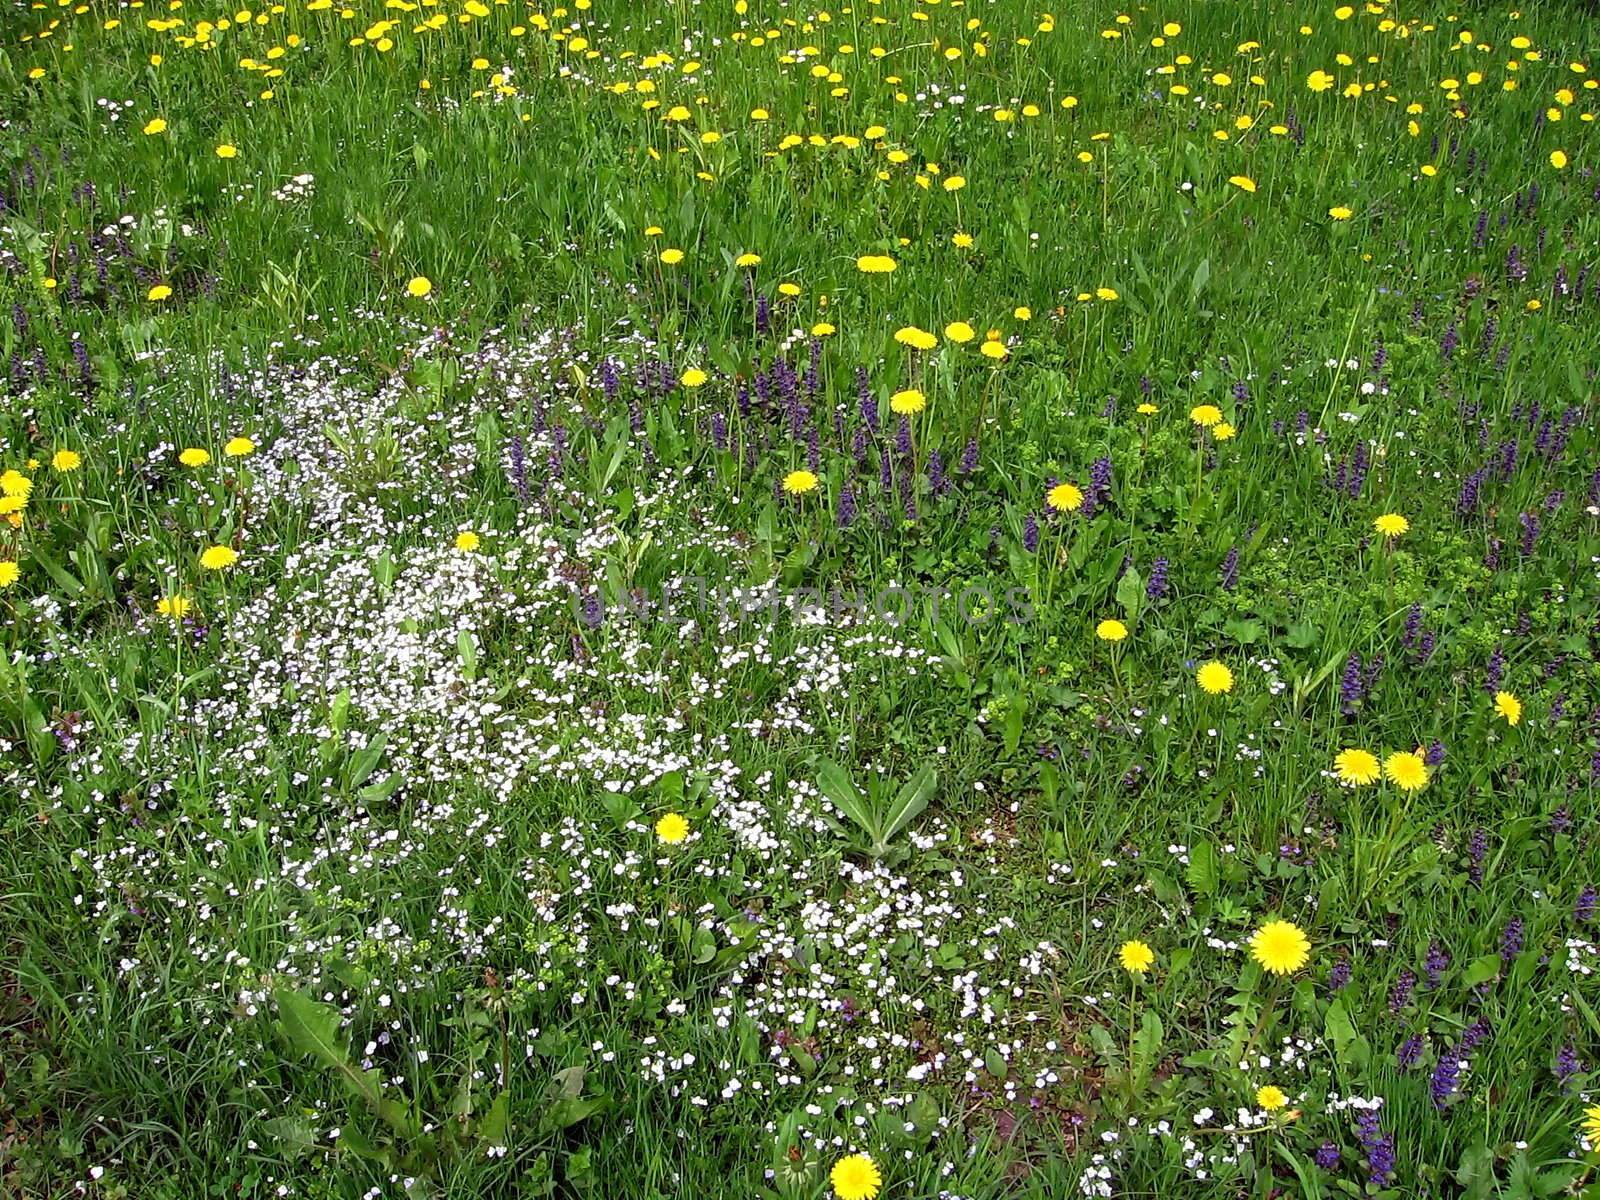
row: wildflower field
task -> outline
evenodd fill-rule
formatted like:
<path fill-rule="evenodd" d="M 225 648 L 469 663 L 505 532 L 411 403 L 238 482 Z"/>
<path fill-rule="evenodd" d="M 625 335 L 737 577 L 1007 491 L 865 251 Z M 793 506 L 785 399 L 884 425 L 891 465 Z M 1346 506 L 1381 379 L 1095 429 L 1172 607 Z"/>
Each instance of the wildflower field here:
<path fill-rule="evenodd" d="M 993 0 L 293 0 L 235 8 L 205 0 L 0 1 L 0 1194 L 30 1200 L 599 1198 L 1560 1197 L 1600 1191 L 1600 145 L 1600 15 L 1591 4 L 1174 0 L 1131 7 Z"/>

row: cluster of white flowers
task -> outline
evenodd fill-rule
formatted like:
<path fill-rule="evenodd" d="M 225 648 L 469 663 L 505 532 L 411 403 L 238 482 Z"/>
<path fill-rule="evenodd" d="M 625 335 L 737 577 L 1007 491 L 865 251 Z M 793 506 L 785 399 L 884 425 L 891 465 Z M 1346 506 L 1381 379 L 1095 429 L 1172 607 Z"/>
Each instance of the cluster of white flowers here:
<path fill-rule="evenodd" d="M 315 191 L 315 176 L 311 173 L 301 173 L 290 178 L 270 193 L 273 199 L 283 203 L 287 203 L 311 198 Z"/>
<path fill-rule="evenodd" d="M 392 1061 L 412 995 L 428 995 L 451 969 L 494 970 L 506 992 L 539 1013 L 594 1006 L 671 1024 L 624 1058 L 597 1055 L 606 1069 L 634 1071 L 695 1108 L 740 1094 L 815 1089 L 817 1065 L 872 1094 L 926 1080 L 976 1087 L 996 1104 L 1016 1105 L 1076 1084 L 1079 1068 L 1033 1007 L 1053 986 L 1058 950 L 988 897 L 989 864 L 1016 849 L 1012 799 L 962 838 L 962 867 L 917 874 L 837 855 L 839 822 L 807 771 L 778 770 L 773 750 L 851 735 L 853 695 L 918 674 L 930 660 L 910 634 L 855 611 L 835 620 L 747 621 L 738 611 L 684 609 L 669 640 L 620 606 L 588 624 L 580 602 L 617 570 L 655 548 L 669 580 L 684 581 L 690 564 L 741 562 L 737 533 L 695 510 L 692 471 L 639 464 L 626 514 L 592 489 L 570 440 L 584 419 L 571 367 L 592 379 L 597 367 L 556 332 L 459 350 L 439 331 L 401 348 L 402 369 L 380 384 L 337 357 L 236 369 L 227 386 L 263 414 L 249 476 L 251 510 L 289 506 L 305 527 L 293 549 L 272 546 L 261 526 L 241 530 L 245 564 L 274 562 L 277 584 L 214 614 L 222 647 L 211 685 L 185 697 L 172 719 L 218 754 L 202 812 L 177 794 L 191 741 L 132 733 L 85 748 L 69 767 L 93 834 L 74 857 L 81 919 L 178 930 L 202 994 L 178 996 L 133 953 L 119 954 L 125 985 L 145 999 L 184 1005 L 248 1072 L 275 986 L 305 987 L 371 1031 L 373 1063 Z M 683 946 L 684 961 L 653 975 L 623 968 L 621 947 Z M 692 813 L 693 833 L 678 847 L 659 846 L 651 825 L 668 804 Z M 725 902 L 677 910 L 663 883 L 692 876 Z M 957 837 L 931 813 L 900 836 L 936 855 Z M 195 487 L 164 442 L 147 451 L 147 468 Z M 480 438 L 487 420 L 509 430 L 543 412 L 511 450 Z M 503 500 L 491 516 L 466 521 L 488 473 Z M 144 637 L 186 636 L 169 623 L 140 617 Z M 1053 863 L 1048 887 L 1080 887 L 1066 863 Z M 277 922 L 251 924 L 245 913 L 270 903 Z M 426 1063 L 429 1046 L 407 1044 L 403 1061 Z M 190 890 L 196 860 L 216 886 Z M 58 629 L 39 642 L 73 652 Z M 254 1078 L 264 1109 L 277 1100 Z"/>

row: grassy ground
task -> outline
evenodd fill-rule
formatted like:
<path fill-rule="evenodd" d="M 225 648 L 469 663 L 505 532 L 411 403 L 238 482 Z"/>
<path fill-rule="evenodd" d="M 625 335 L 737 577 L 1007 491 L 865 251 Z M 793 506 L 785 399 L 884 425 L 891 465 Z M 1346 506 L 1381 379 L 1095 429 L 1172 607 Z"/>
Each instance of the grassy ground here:
<path fill-rule="evenodd" d="M 1596 23 L 1577 5 L 1173 4 L 1164 9 L 889 0 L 840 6 L 291 0 L 268 8 L 3 2 L 0 35 L 0 865 L 0 1192 L 21 1197 L 870 1196 L 834 1168 L 870 1156 L 883 1196 L 1560 1196 L 1589 1185 L 1600 1128 L 1586 1092 L 1600 1044 L 1594 932 L 1600 682 Z M 1278 920 L 1310 944 L 1272 953 Z"/>

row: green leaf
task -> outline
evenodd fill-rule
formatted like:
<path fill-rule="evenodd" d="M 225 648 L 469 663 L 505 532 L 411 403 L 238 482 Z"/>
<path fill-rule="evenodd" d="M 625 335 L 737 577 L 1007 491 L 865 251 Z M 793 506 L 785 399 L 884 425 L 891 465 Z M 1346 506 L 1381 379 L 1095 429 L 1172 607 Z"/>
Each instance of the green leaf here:
<path fill-rule="evenodd" d="M 900 790 L 884 817 L 881 835 L 878 840 L 880 850 L 901 831 L 926 810 L 937 784 L 937 773 L 931 762 L 925 762 Z"/>
<path fill-rule="evenodd" d="M 84 591 L 84 584 L 62 565 L 43 551 L 36 549 L 32 552 L 32 557 L 37 564 L 41 566 L 70 597 L 76 597 Z"/>
<path fill-rule="evenodd" d="M 1494 1192 L 1494 1156 L 1489 1147 L 1482 1144 L 1464 1149 L 1454 1173 L 1454 1182 L 1463 1188 L 1463 1200 L 1487 1200 Z"/>
<path fill-rule="evenodd" d="M 1519 1151 L 1510 1161 L 1506 1185 L 1500 1192 L 1501 1200 L 1534 1200 L 1538 1194 L 1536 1190 L 1537 1178 L 1525 1151 Z"/>
<path fill-rule="evenodd" d="M 1122 574 L 1116 586 L 1115 601 L 1125 614 L 1130 625 L 1137 621 L 1141 607 L 1145 600 L 1145 581 L 1138 571 L 1131 567 Z"/>
<path fill-rule="evenodd" d="M 1157 900 L 1164 905 L 1174 905 L 1182 900 L 1182 892 L 1175 880 L 1161 869 L 1152 867 L 1147 876 L 1152 892 Z"/>
<path fill-rule="evenodd" d="M 351 702 L 351 696 L 349 688 L 344 688 L 337 695 L 330 706 L 329 726 L 335 734 L 342 733 L 345 727 Z"/>
<path fill-rule="evenodd" d="M 395 793 L 404 781 L 404 775 L 395 771 L 379 782 L 360 789 L 357 796 L 361 803 L 368 806 L 382 803 Z"/>
<path fill-rule="evenodd" d="M 991 1046 L 984 1055 L 984 1065 L 989 1074 L 1002 1081 L 1007 1076 L 1008 1064 L 997 1048 Z"/>
<path fill-rule="evenodd" d="M 501 1091 L 482 1118 L 478 1131 L 480 1137 L 489 1147 L 505 1147 L 509 1145 L 509 1092 Z"/>
<path fill-rule="evenodd" d="M 1365 1065 L 1370 1059 L 1370 1045 L 1357 1032 L 1342 999 L 1335 999 L 1330 1005 L 1325 1018 L 1325 1037 L 1334 1047 L 1336 1059 L 1342 1064 L 1360 1067 Z"/>
<path fill-rule="evenodd" d="M 541 1130 L 547 1133 L 567 1128 L 579 1123 L 605 1108 L 608 1102 L 603 1096 L 587 1099 L 562 1099 L 551 1105 L 542 1116 L 540 1123 Z"/>
<path fill-rule="evenodd" d="M 392 1170 L 396 1165 L 396 1155 L 391 1147 L 374 1142 L 354 1128 L 342 1128 L 338 1142 L 340 1149 L 377 1162 Z"/>
<path fill-rule="evenodd" d="M 1308 622 L 1298 622 L 1289 624 L 1285 641 L 1290 648 L 1297 649 L 1308 649 L 1313 647 L 1318 643 L 1319 633 L 1315 626 Z"/>
<path fill-rule="evenodd" d="M 347 786 L 353 790 L 362 786 L 376 768 L 386 748 L 387 734 L 379 733 L 361 750 L 352 756 L 347 775 Z"/>
<path fill-rule="evenodd" d="M 58 743 L 47 719 L 31 695 L 25 695 L 21 703 L 22 717 L 25 737 L 36 766 L 42 766 L 52 759 L 58 747 Z"/>
<path fill-rule="evenodd" d="M 1140 1027 L 1133 1039 L 1131 1069 L 1135 1092 L 1142 1091 L 1160 1060 L 1164 1039 L 1164 1025 L 1153 1008 L 1145 1008 Z"/>
<path fill-rule="evenodd" d="M 694 928 L 690 941 L 690 960 L 696 965 L 703 965 L 712 961 L 717 951 L 717 944 L 714 931 L 709 924 L 701 923 Z"/>
<path fill-rule="evenodd" d="M 301 1116 L 285 1115 L 268 1119 L 263 1123 L 266 1130 L 292 1158 L 297 1158 L 318 1147 L 316 1132 L 310 1121 Z"/>
<path fill-rule="evenodd" d="M 905 1122 L 913 1127 L 915 1132 L 925 1140 L 937 1130 L 941 1114 L 941 1108 L 935 1096 L 928 1092 L 923 1092 L 918 1094 L 912 1102 L 903 1112 Z"/>
<path fill-rule="evenodd" d="M 1022 696 L 1012 696 L 1007 703 L 1003 732 L 1005 750 L 1008 756 L 1016 752 L 1024 730 L 1028 704 Z"/>
<path fill-rule="evenodd" d="M 279 1013 L 277 1027 L 292 1049 L 302 1057 L 312 1057 L 324 1065 L 337 1068 L 348 1065 L 348 1047 L 346 1039 L 340 1033 L 341 1017 L 339 1011 L 331 1006 L 312 999 L 297 991 L 285 988 L 274 993 Z"/>
<path fill-rule="evenodd" d="M 335 1072 L 350 1092 L 363 1100 L 371 1111 L 403 1137 L 414 1137 L 418 1131 L 416 1119 L 405 1106 L 382 1097 L 378 1072 L 359 1070 L 351 1060 L 347 1039 L 341 1031 L 341 1017 L 337 1009 L 289 988 L 278 988 L 273 993 L 278 1012 L 276 1029 L 298 1056 L 311 1058 L 324 1067 Z"/>
<path fill-rule="evenodd" d="M 1497 978 L 1500 972 L 1502 963 L 1498 954 L 1492 953 L 1478 957 L 1466 970 L 1462 978 L 1462 987 L 1470 988 Z"/>
<path fill-rule="evenodd" d="M 552 1078 L 550 1087 L 553 1094 L 558 1098 L 575 1098 L 581 1095 L 586 1077 L 586 1067 L 580 1064 L 560 1070 Z"/>
<path fill-rule="evenodd" d="M 854 822 L 876 843 L 880 840 L 878 826 L 873 813 L 867 801 L 856 788 L 849 775 L 843 768 L 831 759 L 822 759 L 817 766 L 817 783 L 824 797 L 849 819 Z"/>
<path fill-rule="evenodd" d="M 1219 874 L 1217 852 L 1214 844 L 1208 841 L 1193 846 L 1190 851 L 1190 862 L 1184 874 L 1191 888 L 1198 894 L 1208 897 L 1214 897 L 1217 893 L 1219 885 Z"/>
<path fill-rule="evenodd" d="M 1260 622 L 1253 619 L 1231 618 L 1223 624 L 1223 632 L 1241 645 L 1250 645 L 1259 640 L 1264 632 L 1264 627 Z"/>

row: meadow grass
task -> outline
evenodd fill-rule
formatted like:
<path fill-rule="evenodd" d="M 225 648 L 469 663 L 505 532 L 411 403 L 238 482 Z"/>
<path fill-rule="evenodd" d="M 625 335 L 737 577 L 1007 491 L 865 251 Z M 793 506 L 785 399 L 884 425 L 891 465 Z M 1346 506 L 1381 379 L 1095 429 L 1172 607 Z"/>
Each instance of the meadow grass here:
<path fill-rule="evenodd" d="M 1583 6 L 1176 2 L 1163 8 L 892 0 L 847 4 L 290 0 L 267 7 L 2 1 L 0 24 L 0 1070 L 0 1193 L 22 1197 L 559 1197 L 1562 1196 L 1590 1188 L 1599 1148 L 1595 801 L 1600 779 L 1597 24 Z"/>

